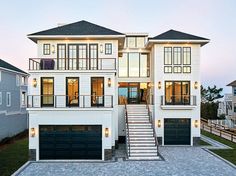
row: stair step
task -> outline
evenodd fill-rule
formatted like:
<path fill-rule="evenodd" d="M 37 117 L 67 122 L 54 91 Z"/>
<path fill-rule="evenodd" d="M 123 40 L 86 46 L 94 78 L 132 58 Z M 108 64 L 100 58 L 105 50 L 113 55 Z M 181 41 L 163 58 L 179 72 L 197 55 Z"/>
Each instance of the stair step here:
<path fill-rule="evenodd" d="M 135 132 L 133 131 L 138 132 L 147 132 L 148 131 L 153 132 L 153 129 L 151 128 L 140 128 L 142 129 L 138 128 L 133 128 L 129 129 L 129 132 Z"/>
<path fill-rule="evenodd" d="M 130 150 L 154 150 L 158 148 L 155 146 L 130 146 Z M 129 146 L 128 144 L 128 148 L 129 150 Z"/>
<path fill-rule="evenodd" d="M 151 155 L 152 156 L 131 156 L 130 155 L 129 160 L 158 160 L 161 158 L 159 156 L 155 156 Z"/>
<path fill-rule="evenodd" d="M 136 136 L 138 137 L 131 137 L 130 135 L 129 140 L 132 141 L 138 141 L 142 140 L 146 141 L 144 140 L 148 141 L 151 140 L 155 140 L 153 136 L 145 137 Z"/>

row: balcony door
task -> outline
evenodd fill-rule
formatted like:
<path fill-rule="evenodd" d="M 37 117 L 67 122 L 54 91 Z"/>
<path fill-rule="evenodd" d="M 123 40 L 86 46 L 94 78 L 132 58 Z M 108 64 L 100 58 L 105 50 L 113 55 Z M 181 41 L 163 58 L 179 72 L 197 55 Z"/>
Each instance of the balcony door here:
<path fill-rule="evenodd" d="M 102 77 L 92 77 L 91 80 L 91 106 L 104 106 L 104 78 Z"/>
<path fill-rule="evenodd" d="M 98 45 L 96 44 L 89 44 L 89 60 L 88 58 L 89 65 L 89 69 L 92 70 L 97 70 L 98 68 Z"/>
<path fill-rule="evenodd" d="M 79 78 L 66 78 L 66 102 L 67 106 L 79 106 Z"/>
<path fill-rule="evenodd" d="M 54 105 L 54 78 L 50 77 L 43 77 L 45 78 L 41 78 L 41 106 L 44 107 L 53 107 Z"/>

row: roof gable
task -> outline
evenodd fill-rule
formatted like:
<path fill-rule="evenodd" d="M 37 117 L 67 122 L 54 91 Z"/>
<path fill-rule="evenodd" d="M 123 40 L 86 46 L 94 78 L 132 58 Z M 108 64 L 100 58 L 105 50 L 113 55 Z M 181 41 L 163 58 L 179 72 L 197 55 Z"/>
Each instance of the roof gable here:
<path fill-rule="evenodd" d="M 232 82 L 227 85 L 228 86 L 234 86 L 232 87 L 236 86 L 236 80 Z"/>
<path fill-rule="evenodd" d="M 30 34 L 27 36 L 44 35 L 124 35 L 124 34 L 95 24 L 83 20 L 81 21 L 80 21 L 62 26 L 46 30 Z"/>
<path fill-rule="evenodd" d="M 172 30 L 172 29 L 168 31 L 156 36 L 150 39 L 163 40 L 209 40 L 209 39 L 193 35 L 178 31 Z"/>
<path fill-rule="evenodd" d="M 0 67 L 13 71 L 19 72 L 23 74 L 29 74 L 20 69 L 12 65 L 1 59 L 0 60 Z"/>

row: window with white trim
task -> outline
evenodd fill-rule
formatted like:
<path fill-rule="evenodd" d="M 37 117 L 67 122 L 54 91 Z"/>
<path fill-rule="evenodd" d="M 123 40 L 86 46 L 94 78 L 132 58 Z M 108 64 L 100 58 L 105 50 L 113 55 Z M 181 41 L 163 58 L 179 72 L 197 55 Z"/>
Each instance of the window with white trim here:
<path fill-rule="evenodd" d="M 19 86 L 20 84 L 20 76 L 18 75 L 16 75 L 16 86 Z"/>
<path fill-rule="evenodd" d="M 107 55 L 111 55 L 112 53 L 112 44 L 110 43 L 106 43 L 105 46 L 105 54 Z"/>
<path fill-rule="evenodd" d="M 26 92 L 22 91 L 21 94 L 21 106 L 26 106 Z"/>
<path fill-rule="evenodd" d="M 6 94 L 6 105 L 7 107 L 11 106 L 11 94 L 12 93 L 8 92 Z"/>

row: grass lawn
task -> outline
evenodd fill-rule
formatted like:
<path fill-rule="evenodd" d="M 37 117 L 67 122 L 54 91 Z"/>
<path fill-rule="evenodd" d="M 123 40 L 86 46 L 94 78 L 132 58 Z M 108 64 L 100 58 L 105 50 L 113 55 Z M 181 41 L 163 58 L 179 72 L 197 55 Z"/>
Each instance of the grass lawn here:
<path fill-rule="evenodd" d="M 200 140 L 199 143 L 200 146 L 209 146 L 212 145 L 202 140 Z"/>
<path fill-rule="evenodd" d="M 3 176 L 8 176 L 12 174 L 20 167 L 26 162 L 28 161 L 28 138 L 23 138 L 25 139 L 21 139 L 17 140 L 10 144 L 0 147 L 0 175 Z"/>
<path fill-rule="evenodd" d="M 234 149 L 211 149 L 211 151 L 225 159 L 236 165 L 236 143 L 230 142 L 232 141 L 227 140 L 215 135 L 210 133 L 203 130 L 201 130 L 201 134 L 202 134 L 215 140 L 220 142 L 233 148 Z"/>

